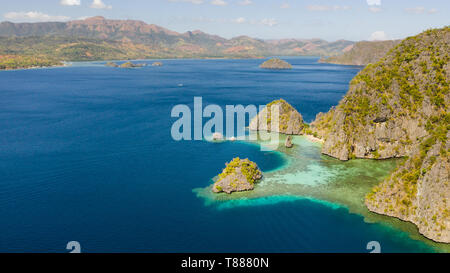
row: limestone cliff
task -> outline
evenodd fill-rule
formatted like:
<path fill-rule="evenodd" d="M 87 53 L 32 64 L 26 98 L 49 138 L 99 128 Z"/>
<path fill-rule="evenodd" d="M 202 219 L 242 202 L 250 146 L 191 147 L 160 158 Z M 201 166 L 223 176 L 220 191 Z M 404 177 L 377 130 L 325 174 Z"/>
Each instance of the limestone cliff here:
<path fill-rule="evenodd" d="M 251 120 L 249 127 L 249 129 L 255 131 L 259 130 L 273 132 L 277 132 L 286 134 L 291 135 L 298 135 L 302 134 L 305 126 L 302 116 L 298 111 L 283 99 L 279 99 L 268 104 L 266 106 L 258 115 Z M 278 128 L 271 128 L 271 109 L 273 105 L 279 106 L 279 124 Z"/>
<path fill-rule="evenodd" d="M 376 188 L 366 197 L 366 204 L 369 209 L 377 213 L 391 215 L 416 224 L 422 234 L 436 241 L 450 243 L 450 222 L 448 198 L 450 193 L 449 178 L 449 142 L 450 114 L 448 110 L 450 101 L 449 84 L 450 67 L 449 58 L 450 27 L 436 30 L 430 30 L 416 36 L 405 39 L 376 64 L 369 65 L 352 80 L 348 92 L 338 105 L 325 114 L 320 113 L 311 125 L 311 131 L 324 140 L 323 153 L 342 160 L 357 158 L 383 159 L 397 157 L 405 157 L 404 162 L 389 178 Z"/>
<path fill-rule="evenodd" d="M 226 167 L 218 177 L 217 181 L 213 184 L 213 192 L 217 193 L 224 192 L 230 194 L 233 192 L 248 191 L 254 189 L 254 184 L 262 178 L 262 174 L 260 170 L 256 164 L 248 159 L 244 159 L 242 160 L 238 157 L 226 164 Z"/>

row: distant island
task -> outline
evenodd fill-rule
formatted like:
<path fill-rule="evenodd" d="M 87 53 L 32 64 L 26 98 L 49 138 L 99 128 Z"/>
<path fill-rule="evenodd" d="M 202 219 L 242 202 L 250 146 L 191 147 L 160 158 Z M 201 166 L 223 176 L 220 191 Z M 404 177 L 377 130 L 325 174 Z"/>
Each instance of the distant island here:
<path fill-rule="evenodd" d="M 266 61 L 260 65 L 260 68 L 267 69 L 277 70 L 292 69 L 292 65 L 285 61 L 277 58 L 273 58 Z"/>
<path fill-rule="evenodd" d="M 208 34 L 198 30 L 179 33 L 156 25 L 134 20 L 111 20 L 99 16 L 80 20 L 64 22 L 22 23 L 0 22 L 0 56 L 8 56 L 8 61 L 0 59 L 0 69 L 9 69 L 57 65 L 61 62 L 86 61 L 151 59 L 178 58 L 259 58 L 271 56 L 332 56 L 341 54 L 355 42 L 343 40 L 329 42 L 319 39 L 298 39 L 264 40 L 243 36 L 228 39 L 215 35 Z"/>
<path fill-rule="evenodd" d="M 401 42 L 400 40 L 391 40 L 387 41 L 370 41 L 372 42 L 365 41 L 359 42 L 351 46 L 351 49 L 340 55 L 333 56 L 328 58 L 322 57 L 318 62 L 324 63 L 328 63 L 346 65 L 353 65 L 364 66 L 378 61 L 384 56 L 393 48 Z"/>
<path fill-rule="evenodd" d="M 256 164 L 248 159 L 241 159 L 237 157 L 225 165 L 227 166 L 218 177 L 217 181 L 213 184 L 213 192 L 217 193 L 224 192 L 230 194 L 233 192 L 237 192 L 253 190 L 255 185 L 262 177 L 262 173 Z"/>
<path fill-rule="evenodd" d="M 104 65 L 109 67 L 124 68 L 134 68 L 143 67 L 147 65 L 145 64 L 136 64 L 129 61 L 124 63 L 120 65 L 116 64 L 118 63 L 112 62 L 108 62 Z"/>

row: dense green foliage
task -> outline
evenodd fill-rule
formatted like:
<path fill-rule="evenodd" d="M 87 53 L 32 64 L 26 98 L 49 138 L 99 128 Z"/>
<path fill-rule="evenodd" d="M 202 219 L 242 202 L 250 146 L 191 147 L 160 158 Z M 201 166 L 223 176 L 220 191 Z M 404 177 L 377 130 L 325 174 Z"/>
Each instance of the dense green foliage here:
<path fill-rule="evenodd" d="M 219 173 L 219 177 L 218 182 L 231 174 L 232 174 L 236 172 L 236 168 L 240 168 L 242 173 L 246 176 L 247 181 L 251 184 L 253 184 L 257 181 L 256 177 L 260 176 L 261 172 L 257 166 L 256 163 L 253 162 L 248 159 L 242 159 L 242 160 L 238 157 L 236 157 L 226 165 L 226 167 L 220 175 Z"/>
<path fill-rule="evenodd" d="M 262 64 L 261 63 L 260 68 L 269 69 L 292 69 L 292 65 L 285 61 L 277 58 L 273 58 L 266 61 Z"/>
<path fill-rule="evenodd" d="M 45 57 L 22 56 L 12 55 L 0 55 L 0 69 L 17 69 L 35 67 L 46 67 L 58 65 L 62 65 L 63 64 L 59 61 Z"/>
<path fill-rule="evenodd" d="M 389 179 L 391 182 L 390 187 L 400 187 L 404 194 L 401 199 L 396 200 L 396 205 L 401 208 L 402 215 L 414 214 L 416 208 L 411 205 L 417 194 L 418 181 L 427 174 L 438 160 L 446 161 L 448 157 L 446 146 L 448 141 L 447 137 L 450 126 L 449 97 L 449 83 L 448 74 L 445 67 L 450 62 L 448 42 L 437 44 L 427 41 L 440 41 L 439 37 L 445 37 L 450 31 L 450 27 L 438 30 L 430 30 L 418 36 L 409 38 L 391 52 L 392 60 L 387 66 L 385 60 L 378 65 L 384 64 L 380 70 L 376 65 L 368 69 L 375 74 L 375 78 L 366 77 L 360 74 L 352 83 L 357 84 L 361 81 L 372 90 L 379 92 L 388 99 L 381 102 L 386 105 L 392 97 L 399 96 L 398 105 L 390 105 L 390 111 L 394 118 L 396 113 L 391 109 L 398 106 L 403 110 L 397 115 L 413 117 L 421 120 L 428 135 L 419 141 L 419 152 L 406 159 L 393 173 Z M 440 145 L 440 152 L 438 156 L 430 156 L 429 151 L 436 145 Z M 380 186 L 366 197 L 370 200 L 374 200 L 375 194 L 382 190 Z M 427 113 L 423 112 L 424 103 L 430 103 L 433 110 Z M 398 93 L 393 95 L 391 85 L 398 83 Z M 373 106 L 366 106 L 365 109 L 370 112 Z M 358 108 L 362 104 L 357 104 Z M 354 105 L 350 106 L 354 110 Z"/>
<path fill-rule="evenodd" d="M 418 186 L 426 177 L 433 168 L 445 168 L 444 164 L 436 167 L 436 163 L 448 162 L 447 138 L 450 126 L 449 57 L 450 27 L 426 31 L 416 36 L 405 39 L 377 62 L 366 66 L 351 82 L 349 91 L 336 108 L 325 114 L 321 114 L 315 122 L 311 132 L 316 132 L 326 140 L 331 137 L 334 142 L 329 146 L 332 151 L 346 150 L 350 159 L 355 158 L 356 147 L 360 156 L 376 159 L 404 156 L 404 160 L 383 183 L 376 187 L 367 196 L 366 201 L 374 208 L 383 208 L 386 214 L 400 215 L 405 218 L 416 215 L 417 205 L 419 207 Z M 436 177 L 437 173 L 436 169 L 432 175 Z M 434 181 L 435 184 L 443 181 Z M 389 136 L 385 142 L 385 136 Z"/>
<path fill-rule="evenodd" d="M 450 31 L 448 27 L 441 30 L 430 30 L 418 36 L 409 38 L 391 50 L 387 56 L 375 64 L 368 66 L 352 80 L 351 84 L 354 88 L 353 92 L 347 95 L 339 106 L 347 116 L 344 126 L 349 135 L 362 128 L 377 117 L 381 112 L 393 119 L 407 116 L 420 119 L 429 124 L 426 128 L 429 133 L 440 139 L 445 143 L 448 126 L 445 122 L 448 111 L 448 106 L 445 101 L 445 96 L 449 95 L 449 83 L 444 66 L 449 63 L 448 45 L 434 45 L 433 43 L 421 44 L 428 39 L 433 40 L 437 36 Z M 425 98 L 434 105 L 435 111 L 439 115 L 430 117 L 422 111 Z M 378 97 L 378 101 L 373 101 L 374 97 Z M 417 67 L 421 68 L 418 72 Z"/>

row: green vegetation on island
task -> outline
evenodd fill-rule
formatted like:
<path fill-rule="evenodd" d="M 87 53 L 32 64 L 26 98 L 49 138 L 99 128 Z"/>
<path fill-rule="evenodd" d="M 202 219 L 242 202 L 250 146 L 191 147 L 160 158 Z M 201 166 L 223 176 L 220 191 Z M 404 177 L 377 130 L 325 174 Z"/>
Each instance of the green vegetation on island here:
<path fill-rule="evenodd" d="M 383 159 L 403 156 L 404 161 L 388 178 L 366 196 L 366 205 L 371 211 L 396 217 L 416 224 L 423 235 L 438 242 L 450 243 L 449 207 L 447 203 L 450 197 L 449 173 L 450 167 L 449 155 L 450 150 L 449 135 L 450 119 L 449 106 L 450 102 L 449 77 L 450 27 L 426 31 L 416 36 L 405 39 L 377 63 L 369 65 L 352 80 L 347 94 L 336 107 L 325 114 L 319 114 L 311 127 L 312 132 L 325 140 L 322 153 L 344 160 L 355 158 Z"/>
<path fill-rule="evenodd" d="M 303 134 L 306 125 L 303 120 L 302 115 L 293 107 L 289 103 L 282 99 L 279 99 L 267 104 L 265 108 L 255 117 L 251 121 L 249 127 L 250 130 L 257 131 L 261 130 L 262 131 L 277 132 L 286 134 L 291 135 L 299 135 Z M 279 119 L 277 122 L 276 120 L 272 122 L 272 107 L 278 107 L 279 111 Z M 276 126 L 276 128 L 272 128 L 272 125 Z"/>
<path fill-rule="evenodd" d="M 112 62 L 107 62 L 105 65 L 105 66 L 119 68 L 136 68 L 145 66 L 145 64 L 136 64 L 129 61 L 124 63 L 120 65 L 116 64 L 118 63 Z"/>
<path fill-rule="evenodd" d="M 292 65 L 285 61 L 277 58 L 273 58 L 266 61 L 260 65 L 260 68 L 266 69 L 281 70 L 288 69 L 292 69 Z"/>
<path fill-rule="evenodd" d="M 0 69 L 7 70 L 12 69 L 35 68 L 41 67 L 60 66 L 62 65 L 62 62 L 54 59 L 46 58 L 48 57 L 29 56 L 7 55 L 0 55 Z"/>
<path fill-rule="evenodd" d="M 145 64 L 137 64 L 130 62 L 126 62 L 122 64 L 118 67 L 123 68 L 136 68 L 145 66 Z"/>
<path fill-rule="evenodd" d="M 262 173 L 256 164 L 248 159 L 241 159 L 237 157 L 225 165 L 226 167 L 218 177 L 217 181 L 213 184 L 213 192 L 217 193 L 224 192 L 230 194 L 233 192 L 248 191 L 254 189 L 254 184 L 258 182 L 262 177 Z"/>

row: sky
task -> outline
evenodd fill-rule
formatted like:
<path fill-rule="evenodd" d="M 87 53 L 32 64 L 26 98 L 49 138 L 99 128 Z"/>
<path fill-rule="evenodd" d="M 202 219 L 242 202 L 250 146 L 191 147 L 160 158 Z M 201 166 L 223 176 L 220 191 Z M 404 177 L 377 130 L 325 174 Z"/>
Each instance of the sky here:
<path fill-rule="evenodd" d="M 16 22 L 66 21 L 82 19 L 93 16 L 103 16 L 109 19 L 126 19 L 141 20 L 150 24 L 155 24 L 179 32 L 198 30 L 228 38 L 244 35 L 262 39 L 274 39 L 295 38 L 302 39 L 319 38 L 331 41 L 342 39 L 355 41 L 370 40 L 400 39 L 417 34 L 427 29 L 450 25 L 450 1 L 446 0 L 38 0 L 0 0 L 0 20 Z"/>

